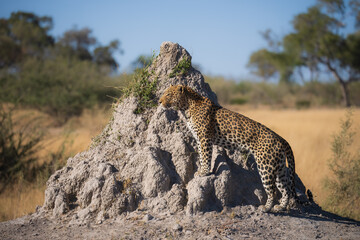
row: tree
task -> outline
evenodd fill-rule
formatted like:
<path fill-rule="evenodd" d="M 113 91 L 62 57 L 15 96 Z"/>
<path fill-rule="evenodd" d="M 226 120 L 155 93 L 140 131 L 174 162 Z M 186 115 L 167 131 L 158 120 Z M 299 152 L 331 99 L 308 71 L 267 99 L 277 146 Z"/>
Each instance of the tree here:
<path fill-rule="evenodd" d="M 116 70 L 119 65 L 115 59 L 113 55 L 117 51 L 121 54 L 124 52 L 120 48 L 120 42 L 116 40 L 111 41 L 109 45 L 105 46 L 99 45 L 97 39 L 92 36 L 92 31 L 88 28 L 84 28 L 79 30 L 75 29 L 70 30 L 64 33 L 57 44 L 57 54 L 67 57 L 72 58 L 76 58 L 82 61 L 92 61 L 99 66 L 103 66 L 110 67 L 111 70 Z"/>
<path fill-rule="evenodd" d="M 10 31 L 7 25 L 7 21 L 4 19 L 0 19 L 0 69 L 6 67 L 8 67 L 21 60 L 22 59 L 21 48 L 18 44 L 15 43 L 8 32 Z"/>
<path fill-rule="evenodd" d="M 341 32 L 345 26 L 345 16 L 356 16 L 356 26 L 360 26 L 360 9 L 355 7 L 360 5 L 360 0 L 353 0 L 349 2 L 347 9 L 345 2 L 341 0 L 319 0 L 317 5 L 311 7 L 304 13 L 295 16 L 292 22 L 294 31 L 283 38 L 281 42 L 281 48 L 277 51 L 269 51 L 265 54 L 259 56 L 259 52 L 255 52 L 250 58 L 250 62 L 257 56 L 256 65 L 251 64 L 258 69 L 255 73 L 260 73 L 266 71 L 266 66 L 259 63 L 266 61 L 273 66 L 280 75 L 282 80 L 288 79 L 294 72 L 294 70 L 303 67 L 307 67 L 311 73 L 317 72 L 321 69 L 325 69 L 333 75 L 340 85 L 342 91 L 344 106 L 350 106 L 349 93 L 349 83 L 360 80 L 360 48 L 360 33 L 359 31 L 346 35 Z M 350 14 L 346 10 L 351 9 Z"/>
<path fill-rule="evenodd" d="M 70 30 L 64 33 L 64 34 L 57 43 L 60 55 L 75 57 L 81 60 L 87 60 L 92 61 L 92 55 L 90 51 L 90 47 L 94 46 L 97 42 L 96 38 L 91 36 L 92 32 L 89 28 L 84 28 L 79 30 L 75 29 Z"/>
<path fill-rule="evenodd" d="M 265 80 L 267 80 L 277 75 L 279 76 L 280 83 L 288 83 L 292 82 L 294 73 L 294 68 L 300 67 L 304 64 L 301 60 L 296 54 L 298 51 L 295 47 L 289 45 L 292 45 L 290 41 L 285 41 L 285 37 L 283 42 L 275 39 L 270 29 L 265 31 L 266 32 L 261 33 L 263 37 L 267 42 L 269 47 L 272 50 L 265 49 L 261 49 L 253 53 L 250 57 L 248 65 L 252 70 L 252 73 L 261 77 Z M 289 51 L 283 51 L 283 48 L 291 50 Z"/>
<path fill-rule="evenodd" d="M 291 53 L 285 52 L 271 52 L 266 49 L 262 49 L 253 53 L 251 56 L 249 61 L 248 66 L 253 68 L 253 73 L 261 77 L 265 80 L 267 80 L 274 76 L 275 76 L 276 72 L 279 76 L 280 83 L 291 83 L 295 67 L 298 63 Z"/>
<path fill-rule="evenodd" d="M 71 116 L 80 114 L 84 108 L 91 107 L 96 104 L 110 101 L 109 96 L 116 96 L 120 94 L 114 88 L 104 87 L 115 84 L 109 77 L 110 72 L 116 69 L 118 64 L 114 56 L 116 51 L 122 52 L 119 41 L 115 40 L 108 45 L 100 45 L 93 35 L 91 30 L 87 28 L 70 30 L 66 32 L 55 42 L 49 31 L 52 27 L 52 19 L 48 17 L 41 17 L 31 13 L 17 12 L 11 14 L 10 18 L 0 20 L 0 102 L 7 102 L 20 103 L 24 106 L 34 107 L 59 117 L 59 123 L 63 123 Z"/>
<path fill-rule="evenodd" d="M 117 50 L 121 55 L 123 52 L 121 48 L 120 50 L 120 42 L 117 40 L 112 40 L 108 46 L 100 46 L 94 49 L 94 61 L 97 65 L 104 66 L 102 65 L 109 66 L 112 70 L 116 70 L 119 66 L 119 65 L 113 56 L 113 55 Z"/>
<path fill-rule="evenodd" d="M 265 81 L 269 79 L 274 76 L 277 71 L 276 67 L 272 59 L 271 58 L 271 53 L 266 49 L 262 49 L 253 53 L 250 57 L 250 59 L 247 66 L 252 69 L 252 73 L 259 76 L 265 80 Z"/>
<path fill-rule="evenodd" d="M 47 33 L 53 28 L 52 18 L 46 16 L 40 17 L 32 13 L 22 12 L 18 12 L 12 13 L 9 19 L 0 19 L 0 68 L 11 66 L 19 62 L 28 56 L 33 57 L 41 57 L 46 48 L 54 45 L 54 38 Z"/>
<path fill-rule="evenodd" d="M 312 64 L 321 65 L 331 72 L 340 85 L 342 92 L 345 106 L 350 106 L 349 93 L 348 86 L 351 82 L 360 80 L 360 65 L 356 66 L 356 62 L 359 61 L 359 50 L 353 47 L 360 44 L 358 34 L 349 34 L 346 38 L 339 33 L 344 26 L 343 22 L 322 12 L 320 6 L 314 6 L 316 7 L 309 8 L 307 13 L 300 14 L 294 18 L 293 24 L 295 31 L 293 35 L 301 49 L 300 53 L 304 61 Z M 332 6 L 331 11 L 332 12 L 337 10 L 340 15 L 344 11 L 343 2 L 341 1 L 333 1 L 332 5 L 329 5 L 331 1 L 326 1 L 328 6 Z"/>

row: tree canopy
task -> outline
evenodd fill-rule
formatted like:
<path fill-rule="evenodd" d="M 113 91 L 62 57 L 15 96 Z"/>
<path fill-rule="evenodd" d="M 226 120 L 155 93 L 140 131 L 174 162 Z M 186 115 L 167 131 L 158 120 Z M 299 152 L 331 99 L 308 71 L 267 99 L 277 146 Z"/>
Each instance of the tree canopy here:
<path fill-rule="evenodd" d="M 48 34 L 53 25 L 52 18 L 45 16 L 39 17 L 32 13 L 20 12 L 15 13 L 12 13 L 9 19 L 0 19 L 0 68 L 13 65 L 19 62 L 28 56 L 38 57 L 42 55 L 45 48 L 54 45 L 54 38 Z"/>
<path fill-rule="evenodd" d="M 292 21 L 293 31 L 283 37 L 279 44 L 280 48 L 276 50 L 261 49 L 252 54 L 249 61 L 249 67 L 253 68 L 253 72 L 257 75 L 265 79 L 272 77 L 277 73 L 280 77 L 280 82 L 290 82 L 295 72 L 301 72 L 301 68 L 307 68 L 311 74 L 317 73 L 323 69 L 331 73 L 340 84 L 343 95 L 343 101 L 346 106 L 350 106 L 348 85 L 352 82 L 360 80 L 360 32 L 358 29 L 360 26 L 360 0 L 352 0 L 348 2 L 340 0 L 318 0 L 318 4 L 309 8 L 307 12 L 296 15 Z M 343 31 L 346 25 L 344 20 L 350 17 L 355 17 L 354 23 L 355 31 L 349 34 L 345 35 Z"/>
<path fill-rule="evenodd" d="M 96 104 L 111 99 L 107 96 L 117 96 L 114 89 L 105 87 L 110 85 L 109 75 L 118 69 L 119 64 L 113 55 L 123 52 L 120 46 L 120 41 L 114 40 L 107 45 L 100 44 L 89 28 L 71 29 L 57 39 L 50 34 L 53 24 L 52 18 L 47 16 L 38 16 L 32 13 L 22 12 L 14 12 L 8 19 L 4 18 L 0 19 L 0 100 L 4 102 L 19 102 L 23 105 L 39 108 L 57 116 L 64 120 L 73 115 L 80 114 L 84 107 L 90 107 Z"/>
<path fill-rule="evenodd" d="M 0 68 L 11 67 L 19 64 L 27 58 L 31 57 L 35 57 L 39 59 L 51 59 L 59 57 L 75 58 L 82 61 L 90 61 L 100 66 L 107 66 L 111 70 L 116 70 L 119 64 L 114 57 L 115 52 L 122 54 L 123 50 L 120 47 L 120 42 L 117 40 L 110 41 L 109 45 L 101 45 L 92 34 L 92 30 L 88 28 L 76 29 L 72 29 L 66 32 L 56 41 L 49 33 L 53 26 L 53 21 L 51 17 L 45 16 L 40 17 L 32 13 L 22 12 L 16 12 L 11 14 L 10 19 L 0 18 Z"/>

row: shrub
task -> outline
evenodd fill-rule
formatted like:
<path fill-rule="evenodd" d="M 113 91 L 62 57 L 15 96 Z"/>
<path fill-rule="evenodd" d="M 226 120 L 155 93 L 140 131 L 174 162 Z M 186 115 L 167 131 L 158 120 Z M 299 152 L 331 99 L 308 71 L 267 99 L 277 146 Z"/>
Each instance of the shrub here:
<path fill-rule="evenodd" d="M 325 203 L 325 208 L 335 213 L 345 217 L 349 217 L 360 221 L 360 149 L 355 153 L 350 152 L 350 147 L 354 144 L 353 137 L 355 133 L 352 129 L 352 114 L 350 109 L 346 116 L 345 120 L 342 120 L 340 132 L 334 135 L 332 143 L 332 151 L 333 155 L 329 162 L 329 166 L 335 177 L 325 179 L 324 184 L 329 191 L 329 195 Z"/>
<path fill-rule="evenodd" d="M 80 114 L 84 108 L 90 108 L 98 104 L 106 102 L 110 102 L 113 100 L 108 96 L 119 97 L 119 93 L 116 89 L 106 86 L 118 84 L 100 70 L 97 65 L 88 61 L 80 61 L 76 59 L 69 59 L 61 57 L 57 57 L 46 61 L 35 59 L 28 59 L 24 61 L 19 72 L 15 74 L 8 74 L 3 76 L 0 80 L 4 87 L 0 91 L 1 98 L 2 102 L 15 102 L 19 101 L 22 105 L 36 108 L 46 112 L 58 118 L 60 123 L 64 123 L 69 117 Z"/>
<path fill-rule="evenodd" d="M 41 186 L 45 185 L 46 182 L 51 175 L 56 171 L 60 169 L 66 165 L 66 161 L 70 156 L 70 154 L 66 152 L 67 148 L 67 145 L 71 143 L 67 140 L 65 140 L 57 150 L 53 152 L 51 152 L 46 156 L 44 160 L 45 160 L 43 164 L 34 167 L 34 178 L 30 180 L 36 180 L 38 185 L 41 187 Z"/>
<path fill-rule="evenodd" d="M 230 100 L 230 104 L 242 105 L 247 103 L 249 101 L 245 98 L 238 97 L 240 98 L 235 98 Z"/>
<path fill-rule="evenodd" d="M 149 65 L 142 68 L 136 69 L 132 80 L 129 84 L 127 88 L 122 91 L 122 98 L 130 97 L 130 95 L 134 96 L 137 100 L 137 107 L 134 112 L 136 114 L 140 114 L 144 112 L 148 108 L 157 106 L 157 102 L 155 100 L 155 95 L 157 87 L 157 78 L 154 72 L 149 70 Z M 155 57 L 155 53 L 149 63 L 150 65 L 154 61 Z M 154 77 L 152 81 L 150 79 L 153 75 Z"/>
<path fill-rule="evenodd" d="M 311 105 L 311 101 L 307 100 L 297 100 L 295 104 L 297 109 L 306 109 L 310 107 Z"/>
<path fill-rule="evenodd" d="M 191 66 L 191 59 L 187 57 L 185 57 L 181 60 L 180 60 L 173 70 L 169 75 L 170 78 L 177 76 L 182 76 L 186 74 L 189 70 Z"/>
<path fill-rule="evenodd" d="M 211 89 L 216 93 L 218 100 L 220 104 L 229 104 L 231 100 L 231 96 L 232 98 L 236 93 L 236 84 L 234 81 L 228 80 L 223 77 L 217 76 L 211 76 L 205 75 L 204 77 L 206 82 L 210 85 Z"/>
<path fill-rule="evenodd" d="M 260 82 L 244 80 L 237 83 L 235 80 L 227 79 L 223 77 L 203 76 L 205 77 L 205 81 L 209 83 L 213 91 L 217 94 L 219 102 L 222 104 L 237 104 L 235 99 L 245 99 L 247 100 L 246 104 L 257 105 L 270 105 L 278 107 L 294 107 L 300 109 L 304 109 L 312 107 L 327 106 L 336 106 L 340 104 L 342 97 L 339 85 L 339 83 L 332 81 L 323 82 L 319 81 L 314 81 L 306 82 L 301 84 L 297 83 L 287 84 L 279 84 L 272 82 Z M 356 106 L 360 106 L 360 95 L 356 93 L 360 91 L 360 82 L 353 82 L 349 85 L 350 97 L 350 102 Z"/>
<path fill-rule="evenodd" d="M 15 117 L 13 113 L 15 108 L 0 104 L 0 191 L 1 192 L 10 185 L 10 187 L 16 183 L 32 183 L 36 182 L 43 185 L 51 174 L 65 165 L 65 161 L 69 156 L 66 150 L 66 148 L 68 141 L 63 142 L 59 149 L 44 156 L 39 159 L 38 152 L 41 147 L 41 142 L 44 138 L 44 132 L 41 127 L 41 119 L 37 117 L 32 117 L 28 115 L 23 115 Z"/>
<path fill-rule="evenodd" d="M 13 108 L 11 108 L 0 105 L 0 180 L 1 184 L 0 192 L 11 182 L 15 179 L 20 177 L 26 179 L 32 178 L 33 171 L 32 170 L 32 165 L 36 159 L 35 154 L 44 135 L 36 124 L 34 119 L 28 119 L 25 123 L 21 124 L 13 121 Z"/>

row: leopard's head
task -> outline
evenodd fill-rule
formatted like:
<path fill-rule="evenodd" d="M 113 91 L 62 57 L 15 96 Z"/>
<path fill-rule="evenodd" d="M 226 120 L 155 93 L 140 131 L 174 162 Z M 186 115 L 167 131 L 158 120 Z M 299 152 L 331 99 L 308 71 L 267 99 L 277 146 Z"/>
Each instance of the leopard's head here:
<path fill-rule="evenodd" d="M 167 108 L 171 107 L 175 107 L 181 110 L 184 110 L 188 108 L 187 95 L 186 97 L 188 87 L 181 85 L 177 85 L 175 86 L 171 86 L 167 89 L 165 91 L 159 101 L 160 104 Z"/>

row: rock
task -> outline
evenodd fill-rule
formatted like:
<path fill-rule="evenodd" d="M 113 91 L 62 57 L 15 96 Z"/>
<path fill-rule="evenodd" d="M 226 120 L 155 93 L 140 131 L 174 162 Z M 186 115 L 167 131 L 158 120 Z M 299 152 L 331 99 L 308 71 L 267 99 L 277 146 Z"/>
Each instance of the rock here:
<path fill-rule="evenodd" d="M 143 218 L 143 221 L 147 222 L 153 219 L 154 217 L 153 216 L 149 214 L 145 214 Z"/>
<path fill-rule="evenodd" d="M 175 231 L 182 231 L 183 229 L 184 228 L 180 225 L 176 223 L 176 224 L 173 225 L 172 229 Z"/>
<path fill-rule="evenodd" d="M 220 148 L 216 148 L 213 156 L 212 175 L 205 177 L 193 178 L 199 166 L 198 157 L 195 139 L 187 128 L 183 115 L 173 109 L 166 109 L 161 106 L 146 109 L 142 114 L 134 114 L 139 100 L 131 95 L 117 104 L 114 110 L 112 119 L 98 137 L 94 139 L 91 148 L 68 159 L 66 166 L 54 173 L 48 180 L 43 207 L 38 211 L 37 215 L 51 216 L 58 219 L 71 219 L 71 224 L 84 224 L 88 222 L 94 222 L 101 223 L 109 218 L 113 219 L 127 212 L 131 212 L 139 208 L 148 212 L 166 213 L 171 214 L 185 210 L 189 214 L 212 210 L 220 210 L 226 206 L 245 205 L 259 205 L 266 200 L 263 188 L 259 176 L 255 167 L 253 159 L 244 160 L 240 152 L 227 152 Z M 179 63 L 184 60 L 191 61 L 191 55 L 177 43 L 165 42 L 160 46 L 160 52 L 148 70 L 150 82 L 157 81 L 157 88 L 155 94 L 155 103 L 169 85 L 182 84 L 187 85 L 218 104 L 216 95 L 210 88 L 199 71 L 190 66 L 180 74 L 173 74 Z M 150 216 L 143 220 L 150 220 Z"/>

